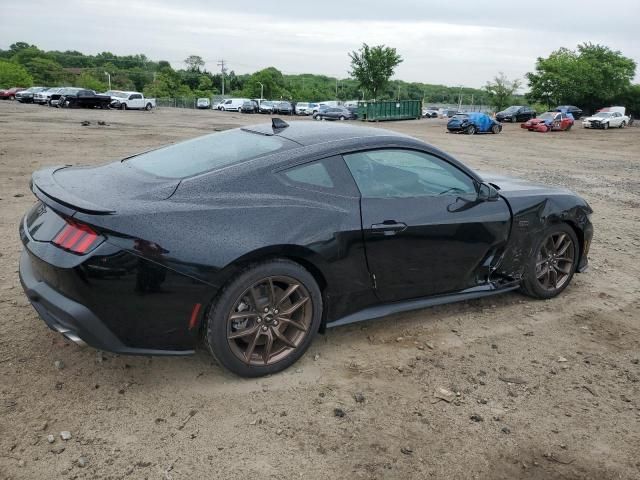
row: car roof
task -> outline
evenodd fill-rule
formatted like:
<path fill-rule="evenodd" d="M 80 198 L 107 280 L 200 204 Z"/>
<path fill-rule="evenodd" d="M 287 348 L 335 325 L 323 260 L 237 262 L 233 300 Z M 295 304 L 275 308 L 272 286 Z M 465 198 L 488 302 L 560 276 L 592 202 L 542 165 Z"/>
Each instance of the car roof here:
<path fill-rule="evenodd" d="M 274 130 L 272 124 L 262 124 L 245 127 L 241 130 L 266 135 L 276 135 L 295 142 L 301 145 L 306 146 L 316 145 L 330 141 L 350 140 L 361 139 L 376 137 L 388 137 L 409 138 L 402 134 L 379 128 L 340 124 L 325 122 L 291 121 L 287 128 Z"/>

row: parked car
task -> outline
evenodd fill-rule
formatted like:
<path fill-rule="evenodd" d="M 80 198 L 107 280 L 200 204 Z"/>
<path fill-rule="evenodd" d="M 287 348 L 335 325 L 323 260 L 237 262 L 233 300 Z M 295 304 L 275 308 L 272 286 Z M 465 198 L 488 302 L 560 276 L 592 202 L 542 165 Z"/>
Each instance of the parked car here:
<path fill-rule="evenodd" d="M 264 100 L 259 103 L 259 113 L 266 113 L 270 114 L 273 113 L 274 103 L 273 101 L 265 100 Z"/>
<path fill-rule="evenodd" d="M 256 113 L 259 111 L 259 107 L 257 102 L 253 100 L 245 100 L 239 110 L 242 113 Z"/>
<path fill-rule="evenodd" d="M 422 110 L 422 117 L 427 118 L 438 118 L 439 114 L 439 113 L 438 109 L 428 108 Z"/>
<path fill-rule="evenodd" d="M 496 134 L 500 133 L 502 129 L 502 125 L 484 113 L 476 112 L 457 114 L 450 119 L 447 124 L 447 131 L 453 133 L 463 133 L 472 135 L 478 133 L 491 133 Z"/>
<path fill-rule="evenodd" d="M 305 102 L 298 102 L 295 107 L 295 113 L 298 115 L 310 115 L 313 113 L 313 109 L 316 105 L 315 103 Z"/>
<path fill-rule="evenodd" d="M 49 106 L 54 107 L 61 107 L 60 102 L 61 98 L 65 95 L 74 95 L 82 89 L 78 87 L 62 87 L 55 92 L 51 94 L 48 102 Z"/>
<path fill-rule="evenodd" d="M 199 109 L 210 109 L 211 107 L 211 102 L 209 98 L 198 98 L 196 102 L 196 107 Z"/>
<path fill-rule="evenodd" d="M 456 115 L 463 112 L 460 112 L 456 109 L 443 109 L 440 113 L 441 118 L 452 118 Z"/>
<path fill-rule="evenodd" d="M 223 111 L 235 111 L 240 112 L 242 105 L 249 99 L 235 98 L 233 99 L 229 99 L 224 101 L 221 105 L 219 109 Z"/>
<path fill-rule="evenodd" d="M 536 113 L 531 107 L 527 106 L 511 106 L 506 109 L 497 113 L 496 116 L 496 120 L 500 122 L 524 122 L 532 118 L 536 118 Z"/>
<path fill-rule="evenodd" d="M 156 107 L 156 100 L 154 99 L 145 98 L 143 94 L 138 92 L 125 91 L 127 92 L 118 92 L 121 94 L 112 96 L 110 104 L 112 108 L 124 110 L 130 109 L 145 110 L 149 111 Z"/>
<path fill-rule="evenodd" d="M 326 105 L 320 104 L 314 109 L 312 116 L 313 119 L 316 119 L 317 116 L 325 112 L 330 108 L 333 108 L 331 107 Z"/>
<path fill-rule="evenodd" d="M 626 114 L 625 107 L 607 107 L 600 110 L 592 116 L 584 118 L 582 124 L 584 128 L 595 128 L 599 129 L 618 128 L 623 128 L 629 124 L 630 119 Z"/>
<path fill-rule="evenodd" d="M 14 100 L 17 93 L 25 89 L 23 88 L 18 87 L 14 87 L 12 88 L 11 88 L 0 90 L 0 99 L 5 100 Z"/>
<path fill-rule="evenodd" d="M 549 112 L 546 112 L 539 117 L 531 119 L 521 125 L 521 127 L 529 130 L 530 131 L 544 132 L 555 131 L 569 131 L 574 124 L 574 117 L 569 113 L 565 113 L 558 111 L 553 111 Z"/>
<path fill-rule="evenodd" d="M 222 100 L 215 101 L 212 107 L 213 109 L 220 110 L 226 99 L 220 99 Z"/>
<path fill-rule="evenodd" d="M 34 98 L 35 94 L 44 91 L 48 89 L 48 87 L 36 86 L 38 87 L 31 87 L 20 91 L 16 93 L 15 98 L 18 102 L 23 103 L 34 103 Z"/>
<path fill-rule="evenodd" d="M 313 117 L 316 120 L 340 120 L 342 121 L 350 119 L 356 119 L 357 115 L 354 112 L 347 108 L 341 106 L 339 107 L 330 107 L 323 109 L 316 113 Z"/>
<path fill-rule="evenodd" d="M 71 89 L 65 89 L 59 100 L 58 106 L 62 108 L 94 108 L 109 109 L 112 100 L 110 96 L 97 94 L 94 90 L 84 89 L 77 89 L 77 91 L 71 91 Z"/>
<path fill-rule="evenodd" d="M 275 102 L 273 108 L 273 112 L 274 114 L 278 114 L 293 115 L 294 111 L 293 107 L 291 103 L 287 101 L 278 101 L 280 102 Z"/>
<path fill-rule="evenodd" d="M 352 119 L 358 119 L 358 109 L 357 105 L 355 106 L 349 105 L 351 106 L 345 106 L 346 109 L 350 111 L 352 115 Z"/>
<path fill-rule="evenodd" d="M 272 123 L 227 130 L 157 149 L 102 166 L 55 166 L 36 171 L 30 184 L 37 201 L 20 223 L 19 231 L 24 248 L 19 259 L 19 273 L 24 292 L 44 322 L 71 340 L 120 354 L 191 355 L 203 339 L 220 364 L 238 375 L 253 377 L 279 372 L 301 358 L 319 330 L 419 308 L 520 290 L 534 298 L 548 299 L 559 295 L 570 283 L 575 273 L 586 270 L 593 231 L 590 207 L 584 199 L 568 190 L 501 176 L 481 175 L 449 155 L 417 139 L 386 130 L 325 122 L 286 122 L 276 118 Z"/>
<path fill-rule="evenodd" d="M 555 108 L 554 111 L 560 112 L 567 113 L 571 114 L 574 120 L 578 120 L 582 116 L 583 110 L 578 107 L 570 105 L 563 105 Z"/>
<path fill-rule="evenodd" d="M 35 93 L 33 100 L 35 104 L 45 105 L 49 102 L 51 95 L 59 91 L 65 87 L 52 87 Z"/>

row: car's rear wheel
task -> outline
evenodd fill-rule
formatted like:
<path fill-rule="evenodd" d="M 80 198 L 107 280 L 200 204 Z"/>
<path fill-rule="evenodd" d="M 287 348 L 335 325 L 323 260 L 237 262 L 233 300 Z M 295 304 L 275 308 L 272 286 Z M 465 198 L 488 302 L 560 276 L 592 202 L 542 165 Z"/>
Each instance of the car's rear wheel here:
<path fill-rule="evenodd" d="M 626 122 L 624 121 L 622 121 L 619 127 L 619 128 L 623 129 L 621 128 L 625 128 L 626 124 Z"/>
<path fill-rule="evenodd" d="M 211 352 L 221 365 L 238 375 L 246 377 L 256 377 L 278 372 L 290 366 L 304 354 L 319 327 L 322 314 L 322 297 L 318 286 L 313 276 L 299 264 L 283 259 L 277 259 L 253 265 L 240 273 L 228 283 L 212 306 L 208 314 L 206 333 L 206 341 Z"/>
<path fill-rule="evenodd" d="M 473 125 L 469 125 L 465 131 L 465 133 L 470 135 L 474 135 L 476 132 L 477 131 L 475 126 Z"/>
<path fill-rule="evenodd" d="M 517 121 L 517 117 L 514 115 L 511 120 L 512 123 L 516 123 Z"/>
<path fill-rule="evenodd" d="M 609 123 L 604 123 L 603 125 L 603 129 L 605 129 L 605 130 L 609 128 Z"/>
<path fill-rule="evenodd" d="M 342 121 L 346 120 L 346 117 L 342 116 L 341 117 L 340 115 L 339 120 Z"/>
<path fill-rule="evenodd" d="M 145 107 L 146 112 L 147 111 L 151 111 L 152 109 L 152 105 L 151 103 L 147 103 Z"/>
<path fill-rule="evenodd" d="M 566 288 L 574 275 L 578 260 L 579 246 L 576 234 L 568 224 L 557 224 L 545 230 L 536 242 L 533 255 L 529 262 L 522 284 L 522 291 L 528 295 L 537 298 L 545 299 L 554 297 Z"/>
<path fill-rule="evenodd" d="M 567 131 L 571 130 L 571 129 L 573 125 L 574 124 L 570 124 L 566 127 L 565 131 Z"/>

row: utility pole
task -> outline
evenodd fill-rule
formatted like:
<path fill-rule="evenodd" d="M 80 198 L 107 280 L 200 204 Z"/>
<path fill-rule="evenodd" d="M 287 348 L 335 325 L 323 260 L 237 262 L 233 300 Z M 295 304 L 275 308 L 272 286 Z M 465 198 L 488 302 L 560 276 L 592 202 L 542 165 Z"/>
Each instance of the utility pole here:
<path fill-rule="evenodd" d="M 263 100 L 264 98 L 263 94 L 264 92 L 264 87 L 263 83 L 259 82 L 257 82 L 261 87 L 261 93 L 260 100 Z"/>
<path fill-rule="evenodd" d="M 111 89 L 111 77 L 110 73 L 109 73 L 105 71 L 104 73 L 108 78 L 108 85 L 110 91 Z"/>
<path fill-rule="evenodd" d="M 225 63 L 226 63 L 224 59 L 222 59 L 218 61 L 217 65 L 221 67 L 222 81 L 222 95 L 224 98 L 225 88 L 225 71 L 226 73 Z"/>

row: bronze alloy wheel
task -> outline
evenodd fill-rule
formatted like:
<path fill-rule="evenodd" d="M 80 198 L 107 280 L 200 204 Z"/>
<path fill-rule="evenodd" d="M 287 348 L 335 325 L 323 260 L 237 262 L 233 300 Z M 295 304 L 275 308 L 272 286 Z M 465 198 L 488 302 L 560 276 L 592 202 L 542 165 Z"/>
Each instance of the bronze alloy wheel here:
<path fill-rule="evenodd" d="M 303 342 L 311 330 L 313 307 L 309 292 L 301 283 L 288 276 L 270 276 L 257 281 L 237 298 L 227 317 L 227 340 L 233 354 L 246 365 L 270 365 L 283 360 L 293 353 Z"/>
<path fill-rule="evenodd" d="M 560 231 L 549 234 L 542 243 L 539 249 L 536 261 L 536 268 L 535 275 L 541 287 L 548 291 L 553 291 L 564 287 L 571 277 L 575 259 L 575 252 L 574 243 L 570 235 L 564 232 Z"/>

